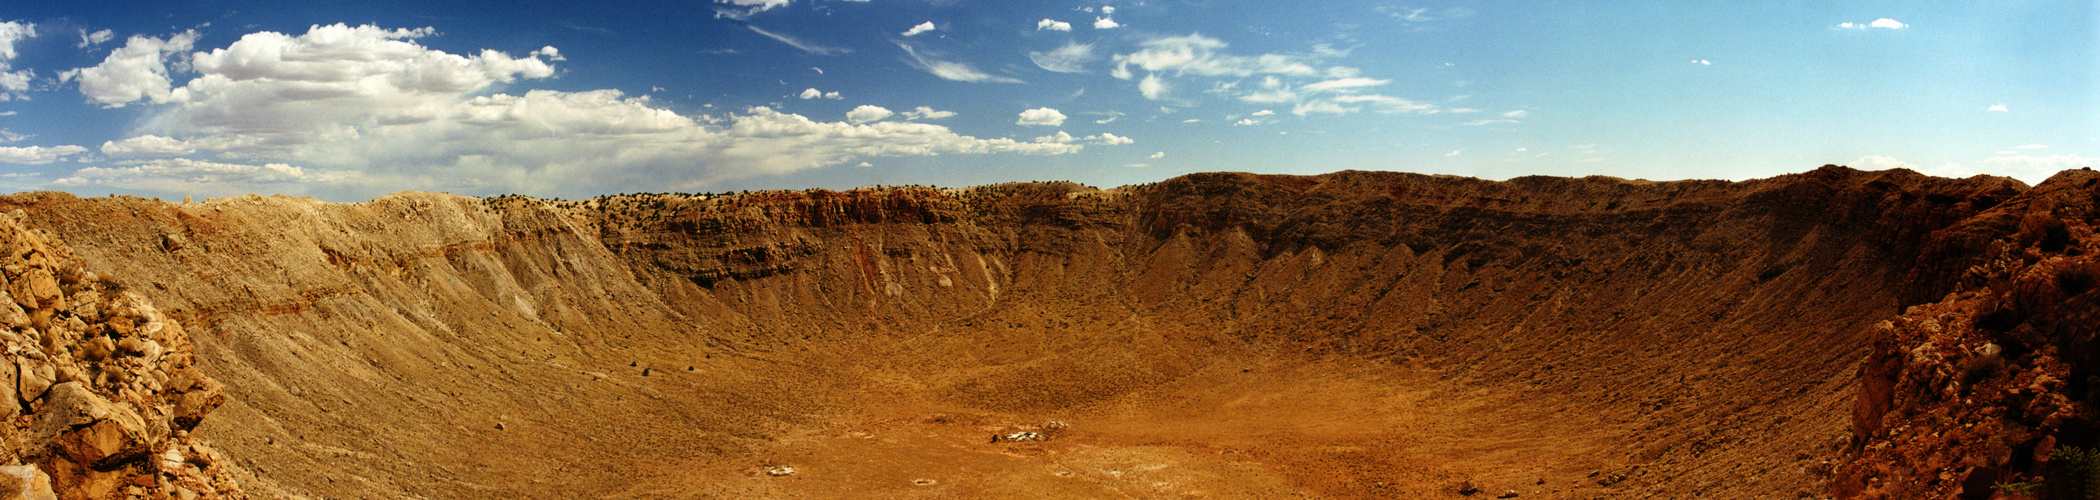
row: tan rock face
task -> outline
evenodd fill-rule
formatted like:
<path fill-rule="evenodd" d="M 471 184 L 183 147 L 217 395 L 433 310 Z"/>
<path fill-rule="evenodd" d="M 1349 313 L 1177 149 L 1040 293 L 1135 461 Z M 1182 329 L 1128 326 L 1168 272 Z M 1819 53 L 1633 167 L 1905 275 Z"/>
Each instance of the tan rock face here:
<path fill-rule="evenodd" d="M 129 337 L 135 319 L 167 321 L 145 298 L 119 289 L 116 283 L 85 271 L 69 247 L 22 225 L 23 213 L 0 216 L 0 260 L 9 282 L 0 298 L 0 350 L 6 357 L 0 379 L 1 413 L 26 415 L 0 423 L 0 432 L 12 436 L 0 450 L 0 460 L 27 464 L 0 468 L 0 498 L 109 498 L 114 494 L 167 497 L 183 484 L 215 496 L 244 497 L 223 469 L 161 470 L 149 456 L 157 450 L 190 447 L 194 440 L 175 436 L 167 429 L 178 413 L 193 425 L 214 404 L 181 409 L 184 392 L 139 383 L 142 374 L 178 369 L 194 365 L 194 350 L 180 334 L 164 339 L 171 344 Z M 208 385 L 196 375 L 191 387 Z"/>
<path fill-rule="evenodd" d="M 89 295 L 58 279 L 67 308 L 44 304 L 24 278 L 40 267 L 15 244 L 7 291 L 25 298 L 22 355 L 142 418 L 147 452 L 137 457 L 122 421 L 70 419 L 47 463 L 62 492 L 121 492 L 94 463 L 153 464 L 161 493 L 230 495 L 229 476 L 257 497 L 394 498 L 1001 498 L 1439 498 L 1460 489 L 1528 498 L 1806 497 L 1825 493 L 1872 436 L 1940 436 L 1903 458 L 1929 466 L 1901 477 L 1918 484 L 2033 450 L 1949 453 L 1945 442 L 1986 442 L 1969 413 L 1888 418 L 1980 388 L 2072 386 L 2045 366 L 2089 366 L 2065 348 L 2044 361 L 2036 344 L 2074 342 L 2079 295 L 2043 295 L 2055 277 L 2006 274 L 2063 256 L 2026 257 L 2052 229 L 2022 230 L 2036 190 L 2057 193 L 2057 207 L 2092 197 L 2080 178 L 2031 190 L 2008 179 L 1950 179 L 1836 168 L 1743 183 L 1530 178 L 1496 181 L 1352 171 L 1315 177 L 1203 174 L 1106 191 L 1068 184 L 608 197 L 577 202 L 406 193 L 350 205 L 282 197 L 227 197 L 190 205 L 35 193 L 0 201 L 53 235 L 52 263 L 76 252 Z M 1969 362 L 1980 343 L 1967 336 L 1919 350 L 1920 331 L 1960 332 L 1959 322 L 1897 312 L 1982 288 L 2009 293 L 2028 330 L 1995 341 L 1999 363 Z M 1993 404 L 2043 421 L 2078 422 L 2079 398 L 2045 396 Z M 2012 371 L 2052 374 L 2003 382 Z"/>

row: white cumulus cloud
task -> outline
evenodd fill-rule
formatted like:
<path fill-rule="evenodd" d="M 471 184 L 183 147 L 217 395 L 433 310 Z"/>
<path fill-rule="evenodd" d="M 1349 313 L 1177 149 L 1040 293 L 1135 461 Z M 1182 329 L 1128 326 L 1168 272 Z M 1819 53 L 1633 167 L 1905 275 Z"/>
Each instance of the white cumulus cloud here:
<path fill-rule="evenodd" d="M 181 54 L 191 49 L 197 35 L 193 29 L 164 39 L 141 36 L 130 37 L 125 46 L 113 51 L 99 64 L 93 67 L 74 69 L 61 74 L 61 81 L 78 80 L 79 91 L 91 101 L 102 104 L 106 107 L 122 107 L 129 103 L 143 99 L 156 103 L 166 102 L 176 97 L 171 89 L 172 82 L 166 62 L 167 56 Z"/>
<path fill-rule="evenodd" d="M 96 31 L 91 33 L 84 29 L 79 30 L 81 40 L 75 48 L 87 48 L 105 43 L 113 38 L 113 34 L 112 30 L 106 29 Z"/>
<path fill-rule="evenodd" d="M 310 173 L 304 169 L 281 163 L 254 165 L 223 163 L 177 158 L 157 160 L 133 167 L 90 167 L 79 169 L 70 176 L 54 180 L 53 184 L 63 186 L 85 186 L 92 185 L 138 187 L 178 192 L 183 185 L 224 185 L 228 184 L 250 186 L 266 184 L 307 182 L 325 179 L 339 179 L 350 174 L 344 172 Z"/>
<path fill-rule="evenodd" d="M 812 99 L 841 99 L 840 95 L 837 91 L 828 92 L 824 92 L 814 88 L 808 88 L 799 94 L 798 98 L 807 100 Z"/>
<path fill-rule="evenodd" d="M 1848 166 L 1862 170 L 1874 171 L 1900 168 L 1916 170 L 1916 166 L 1912 164 L 1893 157 L 1880 155 L 1869 155 L 1857 159 Z"/>
<path fill-rule="evenodd" d="M 11 60 L 19 55 L 14 46 L 18 41 L 37 36 L 34 24 L 14 21 L 0 22 L 0 61 Z"/>
<path fill-rule="evenodd" d="M 1893 29 L 1902 29 L 1908 27 L 1907 24 L 1888 18 L 1879 18 L 1875 20 L 1867 23 L 1842 22 L 1837 27 L 1843 29 L 1865 30 L 1870 28 Z"/>
<path fill-rule="evenodd" d="M 1849 166 L 1863 170 L 1908 169 L 1929 175 L 1952 178 L 1963 178 L 1979 175 L 1994 175 L 2012 177 L 2032 185 L 2039 183 L 2060 170 L 2081 167 L 2094 164 L 2096 159 L 2078 157 L 2074 155 L 2055 155 L 2048 157 L 2029 156 L 2010 152 L 2000 152 L 1997 156 L 1984 160 L 1980 167 L 1951 162 L 1935 166 L 1923 166 L 1885 155 L 1873 155 L 1865 156 L 1851 162 Z"/>
<path fill-rule="evenodd" d="M 1097 17 L 1097 19 L 1092 26 L 1096 29 L 1112 29 L 1120 27 L 1122 25 L 1108 17 Z"/>
<path fill-rule="evenodd" d="M 1053 108 L 1044 107 L 1027 110 L 1020 112 L 1016 124 L 1021 125 L 1048 126 L 1061 126 L 1067 116 Z"/>
<path fill-rule="evenodd" d="M 640 97 L 612 90 L 502 92 L 498 84 L 552 77 L 554 51 L 543 49 L 521 57 L 485 50 L 467 57 L 424 47 L 412 41 L 429 31 L 318 25 L 299 37 L 267 32 L 249 34 L 223 48 L 197 52 L 189 65 L 158 63 L 187 82 L 167 89 L 162 105 L 151 107 L 125 139 L 104 145 L 113 156 L 140 158 L 177 153 L 214 155 L 213 162 L 161 158 L 144 165 L 83 169 L 67 179 L 68 185 L 103 185 L 207 194 L 207 184 L 238 192 L 291 192 L 354 200 L 405 188 L 473 193 L 519 192 L 563 196 L 638 190 L 696 190 L 723 180 L 858 163 L 874 157 L 949 154 L 1068 155 L 1091 143 L 1039 143 L 965 136 L 939 125 L 880 119 L 861 109 L 845 121 L 820 121 L 763 107 L 728 113 L 685 115 Z M 11 159 L 42 162 L 88 152 L 84 147 L 19 148 L 0 153 Z M 930 119 L 951 114 L 922 107 L 912 113 Z M 137 96 L 113 96 L 118 103 L 152 98 L 142 89 Z"/>
<path fill-rule="evenodd" d="M 1071 31 L 1072 28 L 1070 23 L 1044 18 L 1036 24 L 1039 31 L 1043 30 L 1058 31 Z"/>
<path fill-rule="evenodd" d="M 909 37 L 935 30 L 936 28 L 935 24 L 931 21 L 927 21 L 912 27 L 901 33 L 901 36 Z"/>
<path fill-rule="evenodd" d="M 956 116 L 957 113 L 949 111 L 941 111 L 925 106 L 917 106 L 914 110 L 904 111 L 903 116 L 908 120 L 928 120 L 941 119 Z"/>
<path fill-rule="evenodd" d="M 2009 108 L 2003 104 L 1994 104 L 1987 107 L 1985 111 L 2000 112 L 2009 112 Z"/>
<path fill-rule="evenodd" d="M 82 154 L 88 152 L 86 148 L 75 145 L 63 145 L 52 147 L 29 146 L 25 147 L 0 147 L 0 163 L 39 165 L 51 163 L 63 157 Z"/>
<path fill-rule="evenodd" d="M 856 124 L 879 121 L 893 116 L 895 113 L 890 110 L 878 106 L 868 105 L 861 105 L 846 113 L 847 122 Z"/>
<path fill-rule="evenodd" d="M 1138 87 L 1141 94 L 1147 99 L 1158 100 L 1165 98 L 1170 89 L 1169 85 L 1156 74 L 1149 74 L 1140 80 Z"/>
<path fill-rule="evenodd" d="M 17 71 L 12 70 L 12 60 L 18 55 L 14 46 L 17 41 L 37 36 L 34 23 L 9 22 L 0 22 L 0 101 L 6 101 L 25 98 L 34 74 L 33 70 L 26 69 Z"/>
<path fill-rule="evenodd" d="M 1107 146 L 1131 144 L 1136 141 L 1109 133 L 1079 137 L 1074 136 L 1062 131 L 1051 135 L 1036 137 L 1033 141 L 1038 144 L 1065 144 L 1072 145 L 1093 144 Z"/>
<path fill-rule="evenodd" d="M 1367 93 L 1368 89 L 1388 84 L 1389 80 L 1364 77 L 1360 69 L 1344 66 L 1323 66 L 1323 58 L 1345 53 L 1328 48 L 1308 54 L 1275 54 L 1241 55 L 1230 53 L 1227 43 L 1198 34 L 1182 36 L 1161 36 L 1142 41 L 1138 51 L 1114 56 L 1110 76 L 1126 80 L 1137 79 L 1139 93 L 1148 99 L 1164 100 L 1175 85 L 1168 79 L 1211 78 L 1209 94 L 1220 95 L 1251 103 L 1291 103 L 1294 115 L 1346 114 L 1364 111 L 1431 114 L 1441 112 L 1436 106 L 1398 97 Z M 1259 76 L 1261 81 L 1254 85 L 1242 85 L 1245 79 Z"/>
<path fill-rule="evenodd" d="M 144 158 L 182 156 L 196 152 L 196 148 L 181 140 L 148 134 L 129 138 L 119 141 L 107 141 L 99 148 L 103 155 L 112 158 Z"/>
<path fill-rule="evenodd" d="M 2042 156 L 2023 154 L 1999 155 L 1983 160 L 1983 173 L 2014 177 L 2032 185 L 2040 183 L 2056 173 L 2063 170 L 2092 167 L 2100 167 L 2100 158 L 2086 157 L 2073 154 L 2057 154 Z"/>

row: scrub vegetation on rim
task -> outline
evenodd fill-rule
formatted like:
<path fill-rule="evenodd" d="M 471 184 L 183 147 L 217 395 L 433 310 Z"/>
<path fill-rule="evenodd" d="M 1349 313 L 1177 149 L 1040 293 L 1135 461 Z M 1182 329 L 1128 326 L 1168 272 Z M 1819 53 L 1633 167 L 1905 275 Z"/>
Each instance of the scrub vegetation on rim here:
<path fill-rule="evenodd" d="M 255 195 L 178 204 L 128 197 L 82 199 L 55 193 L 13 195 L 0 204 L 77 252 L 83 269 L 185 327 L 202 373 L 224 384 L 225 403 L 181 437 L 227 480 L 213 494 L 277 497 L 956 498 L 1366 498 L 1513 495 L 1524 498 L 1950 497 L 2024 480 L 2063 485 L 2044 447 L 2091 447 L 2096 173 L 2069 170 L 2034 188 L 2006 178 L 1948 179 L 1829 166 L 1811 172 L 1744 182 L 1527 177 L 1500 181 L 1366 171 L 1300 177 L 1218 173 L 1105 190 L 1065 183 L 619 196 L 570 201 L 402 193 L 351 205 Z M 118 490 L 60 489 L 67 498 L 116 498 Z"/>

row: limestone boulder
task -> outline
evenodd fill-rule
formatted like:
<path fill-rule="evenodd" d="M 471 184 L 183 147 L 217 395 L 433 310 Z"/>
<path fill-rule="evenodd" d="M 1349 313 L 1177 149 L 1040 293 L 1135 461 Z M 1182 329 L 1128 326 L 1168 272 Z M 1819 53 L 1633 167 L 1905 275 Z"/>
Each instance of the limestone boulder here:
<path fill-rule="evenodd" d="M 49 443 L 74 462 L 98 467 L 135 458 L 149 451 L 149 437 L 144 419 L 128 407 L 114 403 L 92 392 L 84 385 L 77 382 L 67 382 L 52 386 L 46 403 L 29 435 L 30 443 Z"/>
<path fill-rule="evenodd" d="M 10 419 L 14 416 L 20 414 L 22 409 L 21 403 L 16 394 L 18 386 L 17 380 L 18 376 L 18 367 L 11 363 L 0 363 L 0 419 Z"/>
<path fill-rule="evenodd" d="M 26 272 L 25 279 L 28 284 L 28 291 L 40 308 L 51 308 L 61 310 L 68 309 L 66 299 L 56 276 L 46 269 L 36 268 Z"/>
<path fill-rule="evenodd" d="M 185 430 L 192 429 L 199 424 L 204 416 L 224 403 L 227 398 L 223 385 L 215 380 L 204 378 L 194 388 L 182 394 L 177 403 L 174 415 L 174 424 L 179 428 Z"/>
<path fill-rule="evenodd" d="M 56 379 L 56 370 L 50 365 L 40 361 L 28 358 L 17 358 L 14 363 L 17 375 L 18 398 L 24 403 L 32 402 L 44 396 Z"/>

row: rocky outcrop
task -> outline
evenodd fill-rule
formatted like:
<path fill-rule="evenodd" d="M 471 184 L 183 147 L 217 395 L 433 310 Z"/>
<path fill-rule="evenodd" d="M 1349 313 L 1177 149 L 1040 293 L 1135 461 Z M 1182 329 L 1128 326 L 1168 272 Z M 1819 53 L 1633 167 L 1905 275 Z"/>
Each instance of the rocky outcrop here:
<path fill-rule="evenodd" d="M 180 323 L 163 315 L 149 300 L 98 274 L 86 271 L 69 247 L 46 232 L 29 228 L 21 211 L 0 217 L 0 268 L 5 270 L 5 292 L 0 292 L 0 345 L 8 362 L 0 364 L 0 431 L 0 460 L 23 465 L 4 470 L 0 481 L 22 497 L 63 499 L 245 497 L 222 469 L 210 466 L 220 459 L 214 450 L 188 433 L 226 397 L 218 383 L 198 371 L 194 349 Z"/>
<path fill-rule="evenodd" d="M 1853 418 L 1854 437 L 1832 492 L 1844 498 L 1985 498 L 1995 489 L 2028 488 L 2049 498 L 2083 498 L 2095 495 L 2079 470 L 2050 460 L 2053 449 L 2065 447 L 2092 449 L 2099 445 L 2100 364 L 2100 242 L 2094 223 L 2100 220 L 2100 172 L 2066 171 L 1990 210 L 1934 234 L 1917 276 L 1926 281 L 1949 281 L 1947 293 L 1937 301 L 1910 307 L 1902 315 L 1874 326 L 1871 351 L 1862 364 L 1860 397 Z"/>

